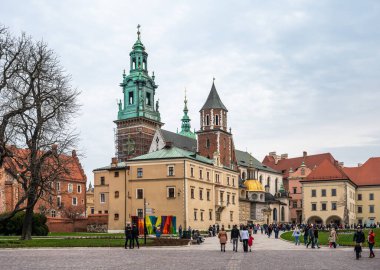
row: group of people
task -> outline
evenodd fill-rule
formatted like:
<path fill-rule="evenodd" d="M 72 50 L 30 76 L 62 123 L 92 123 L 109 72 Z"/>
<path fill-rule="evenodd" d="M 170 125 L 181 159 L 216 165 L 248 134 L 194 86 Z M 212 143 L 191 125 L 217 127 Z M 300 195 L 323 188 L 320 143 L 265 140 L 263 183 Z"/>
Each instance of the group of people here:
<path fill-rule="evenodd" d="M 139 248 L 139 240 L 138 242 L 139 236 L 139 232 L 138 227 L 134 224 L 131 226 L 130 222 L 129 224 L 128 222 L 125 228 L 125 239 L 126 237 L 125 244 L 125 248 L 126 250 L 129 245 L 129 249 L 133 249 L 135 246 L 135 241 L 136 243 L 137 248 Z"/>
<path fill-rule="evenodd" d="M 365 241 L 365 235 L 360 226 L 358 226 L 357 230 L 354 234 L 353 241 L 355 242 L 355 246 L 354 248 L 357 261 L 361 256 L 362 248 L 363 244 Z M 374 229 L 370 229 L 368 235 L 367 240 L 370 252 L 369 258 L 374 258 L 375 256 L 373 249 L 373 248 L 375 244 L 375 234 L 373 230 Z"/>
<path fill-rule="evenodd" d="M 252 230 L 247 226 L 242 226 L 240 231 L 237 226 L 238 225 L 234 225 L 230 233 L 230 238 L 233 245 L 233 251 L 236 252 L 238 251 L 238 245 L 239 239 L 241 243 L 242 241 L 243 247 L 243 251 L 245 252 L 252 251 L 252 246 L 254 238 L 253 239 Z M 221 252 L 225 252 L 225 250 L 226 244 L 228 240 L 228 236 L 223 225 L 222 226 L 218 233 L 218 237 L 219 239 Z"/>

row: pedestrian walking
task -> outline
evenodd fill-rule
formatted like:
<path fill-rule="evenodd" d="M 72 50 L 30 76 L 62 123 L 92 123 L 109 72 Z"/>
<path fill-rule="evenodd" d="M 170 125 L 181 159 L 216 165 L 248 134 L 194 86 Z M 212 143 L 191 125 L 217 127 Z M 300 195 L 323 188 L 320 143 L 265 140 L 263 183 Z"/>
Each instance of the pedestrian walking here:
<path fill-rule="evenodd" d="M 253 241 L 254 239 L 252 235 L 249 235 L 248 243 L 249 251 L 250 252 L 251 252 L 252 244 L 253 246 Z"/>
<path fill-rule="evenodd" d="M 274 231 L 275 235 L 275 239 L 278 239 L 279 233 L 280 230 L 278 226 L 275 226 Z"/>
<path fill-rule="evenodd" d="M 294 237 L 295 241 L 295 245 L 300 245 L 300 238 L 299 240 L 301 233 L 298 227 L 296 227 L 293 232 L 292 236 Z"/>
<path fill-rule="evenodd" d="M 261 233 L 262 235 L 264 230 L 263 225 L 260 226 Z"/>
<path fill-rule="evenodd" d="M 240 237 L 242 242 L 243 242 L 243 248 L 244 252 L 248 252 L 248 243 L 249 235 L 247 227 L 245 226 L 241 232 L 241 233 Z"/>
<path fill-rule="evenodd" d="M 374 229 L 370 229 L 368 236 L 368 245 L 370 250 L 370 254 L 369 258 L 374 258 L 375 256 L 373 249 L 373 248 L 375 244 L 375 234 L 373 230 Z"/>
<path fill-rule="evenodd" d="M 314 230 L 314 242 L 315 246 L 319 249 L 320 248 L 319 243 L 319 239 L 318 241 L 319 236 L 319 232 L 318 227 L 315 227 Z"/>
<path fill-rule="evenodd" d="M 232 230 L 231 231 L 231 239 L 233 246 L 233 251 L 237 252 L 238 245 L 238 241 L 240 237 L 240 232 L 238 228 L 237 229 L 237 225 L 234 225 Z"/>
<path fill-rule="evenodd" d="M 311 243 L 311 247 L 314 248 L 315 248 L 315 244 L 314 239 L 315 241 L 314 234 L 314 227 L 315 226 L 311 225 L 308 231 L 309 236 L 309 240 L 306 245 L 306 248 L 308 248 L 308 247 Z"/>
<path fill-rule="evenodd" d="M 357 230 L 354 235 L 353 240 L 355 243 L 355 249 L 357 259 L 359 259 L 360 256 L 361 258 L 361 251 L 362 244 L 363 244 L 365 240 L 365 236 L 360 226 L 359 227 L 358 225 Z"/>
<path fill-rule="evenodd" d="M 130 250 L 132 247 L 132 240 L 133 242 L 132 235 L 132 228 L 130 224 L 131 223 L 127 223 L 125 229 L 125 249 L 127 249 L 128 245 L 129 245 Z"/>
<path fill-rule="evenodd" d="M 139 250 L 139 231 L 137 226 L 135 225 L 137 224 L 133 224 L 132 229 L 132 248 L 134 248 L 134 242 L 136 242 L 136 245 Z"/>
<path fill-rule="evenodd" d="M 178 230 L 179 232 L 179 238 L 182 238 L 183 228 L 182 230 L 182 225 L 180 225 Z"/>
<path fill-rule="evenodd" d="M 223 224 L 218 234 L 219 242 L 220 242 L 221 252 L 225 252 L 225 246 L 227 242 L 228 238 L 227 233 L 224 228 L 224 226 Z"/>
<path fill-rule="evenodd" d="M 329 237 L 329 245 L 330 249 L 332 247 L 336 248 L 337 244 L 336 244 L 338 236 L 337 238 L 337 234 L 335 228 L 331 228 L 330 234 Z"/>
<path fill-rule="evenodd" d="M 307 244 L 309 235 L 308 230 L 309 230 L 309 226 L 307 225 L 305 225 L 304 228 L 304 243 L 306 247 Z"/>

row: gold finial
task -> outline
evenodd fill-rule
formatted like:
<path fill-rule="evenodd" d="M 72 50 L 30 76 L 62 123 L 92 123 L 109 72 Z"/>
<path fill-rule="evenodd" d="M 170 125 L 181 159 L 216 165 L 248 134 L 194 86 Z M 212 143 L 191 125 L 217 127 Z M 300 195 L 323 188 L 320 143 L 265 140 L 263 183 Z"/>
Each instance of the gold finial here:
<path fill-rule="evenodd" d="M 140 24 L 137 25 L 138 33 L 137 31 L 138 36 L 138 40 L 140 40 L 140 26 L 141 28 Z"/>

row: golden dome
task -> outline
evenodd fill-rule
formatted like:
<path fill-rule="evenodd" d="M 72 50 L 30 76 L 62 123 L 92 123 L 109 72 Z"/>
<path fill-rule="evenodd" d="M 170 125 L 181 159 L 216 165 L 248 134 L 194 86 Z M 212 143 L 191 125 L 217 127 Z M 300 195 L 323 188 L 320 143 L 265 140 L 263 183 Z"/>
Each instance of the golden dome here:
<path fill-rule="evenodd" d="M 250 179 L 251 180 L 246 180 L 244 183 L 244 184 L 247 189 L 247 191 L 259 191 L 263 192 L 265 191 L 262 185 L 258 180 Z"/>

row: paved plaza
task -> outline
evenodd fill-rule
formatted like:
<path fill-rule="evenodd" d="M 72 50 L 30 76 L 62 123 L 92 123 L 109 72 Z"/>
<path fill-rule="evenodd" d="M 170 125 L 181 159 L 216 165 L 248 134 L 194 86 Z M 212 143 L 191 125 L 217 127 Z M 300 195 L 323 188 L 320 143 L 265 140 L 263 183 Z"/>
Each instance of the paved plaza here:
<path fill-rule="evenodd" d="M 373 259 L 367 258 L 369 254 L 367 249 L 364 250 L 362 260 L 356 261 L 352 248 L 339 248 L 335 250 L 324 247 L 320 249 L 307 249 L 303 246 L 297 246 L 279 239 L 270 239 L 260 234 L 255 236 L 254 247 L 251 253 L 243 253 L 241 245 L 238 253 L 232 252 L 232 245 L 228 243 L 225 254 L 220 252 L 217 238 L 208 238 L 204 244 L 177 248 L 173 247 L 157 247 L 128 250 L 121 248 L 70 248 L 48 249 L 6 249 L 0 250 L 0 269 L 137 269 L 217 269 L 316 269 L 320 270 L 327 269 L 363 269 L 370 270 L 380 269 L 380 252 L 376 252 L 377 257 Z"/>

